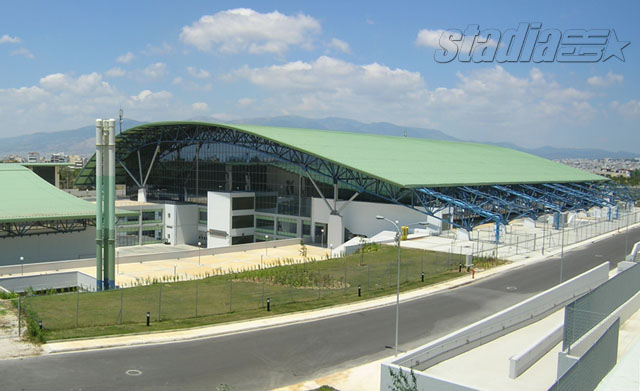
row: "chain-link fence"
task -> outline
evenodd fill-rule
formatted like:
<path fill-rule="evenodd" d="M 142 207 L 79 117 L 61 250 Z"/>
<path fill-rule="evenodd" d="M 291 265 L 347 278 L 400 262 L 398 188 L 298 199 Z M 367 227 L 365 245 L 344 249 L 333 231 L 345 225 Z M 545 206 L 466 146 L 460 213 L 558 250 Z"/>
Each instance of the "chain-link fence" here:
<path fill-rule="evenodd" d="M 594 390 L 611 369 L 614 367 L 617 361 L 618 343 L 620 320 L 616 319 L 615 321 L 589 350 L 576 361 L 549 389 L 549 391 L 573 391 L 578 390 L 585 391 Z"/>
<path fill-rule="evenodd" d="M 542 255 L 546 251 L 567 246 L 593 238 L 609 232 L 617 231 L 622 232 L 630 226 L 640 222 L 640 212 L 634 211 L 626 212 L 620 211 L 617 215 L 613 215 L 611 219 L 595 219 L 591 220 L 575 218 L 562 229 L 557 231 L 551 223 L 537 223 L 535 227 L 543 232 L 525 232 L 521 229 L 508 226 L 500 233 L 500 243 L 495 242 L 495 230 L 477 229 L 469 235 L 473 243 L 470 249 L 458 248 L 460 252 L 465 251 L 476 256 L 491 256 L 504 259 L 534 251 L 540 251 Z M 634 243 L 627 243 L 625 251 L 629 250 Z"/>
<path fill-rule="evenodd" d="M 395 291 L 398 277 L 397 266 L 397 247 L 385 247 L 374 253 L 356 254 L 348 257 L 303 263 L 283 262 L 283 266 L 247 271 L 195 280 L 157 284 L 99 292 L 74 292 L 63 294 L 23 297 L 22 307 L 42 322 L 46 330 L 61 330 L 75 328 L 145 323 L 147 311 L 151 322 L 220 316 L 226 320 L 226 314 L 249 313 L 246 318 L 251 317 L 251 313 L 269 310 L 279 313 L 306 307 L 300 303 L 319 301 L 318 306 L 352 301 Z M 461 255 L 408 249 L 401 249 L 400 284 L 404 287 L 411 288 L 452 277 L 459 272 L 459 265 L 465 263 Z"/>
<path fill-rule="evenodd" d="M 615 276 L 604 283 L 589 293 L 566 306 L 565 311 L 565 323 L 563 339 L 563 350 L 569 349 L 570 345 L 576 341 L 633 296 L 640 290 L 640 267 L 637 265 L 634 266 Z"/>

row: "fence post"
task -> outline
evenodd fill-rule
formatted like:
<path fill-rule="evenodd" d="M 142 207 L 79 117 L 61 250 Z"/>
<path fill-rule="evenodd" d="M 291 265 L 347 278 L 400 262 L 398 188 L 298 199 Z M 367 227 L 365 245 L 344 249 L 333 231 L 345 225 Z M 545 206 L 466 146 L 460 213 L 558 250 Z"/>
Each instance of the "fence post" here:
<path fill-rule="evenodd" d="M 369 292 L 370 288 L 370 264 L 367 264 L 367 292 Z"/>
<path fill-rule="evenodd" d="M 409 282 L 408 281 L 409 270 L 409 266 L 410 262 L 408 262 L 406 263 L 405 272 L 405 283 Z"/>
<path fill-rule="evenodd" d="M 79 320 L 79 288 L 77 288 L 76 293 L 77 291 L 76 298 L 76 328 L 78 328 Z"/>
<path fill-rule="evenodd" d="M 161 320 L 161 307 L 162 289 L 162 284 L 159 284 L 158 304 L 158 322 L 162 321 Z"/>
<path fill-rule="evenodd" d="M 21 338 L 21 296 L 18 296 L 18 337 Z"/>
<path fill-rule="evenodd" d="M 261 303 L 261 307 L 264 307 L 264 302 L 265 284 L 265 280 L 263 276 L 262 279 L 262 292 Z"/>
<path fill-rule="evenodd" d="M 123 297 L 124 289 L 122 288 L 120 288 L 121 293 L 120 298 L 120 324 L 124 323 L 123 322 Z"/>
<path fill-rule="evenodd" d="M 195 317 L 198 317 L 198 282 L 196 279 L 195 288 Z"/>
<path fill-rule="evenodd" d="M 344 277 L 343 290 L 343 294 L 346 295 L 347 283 L 347 266 L 346 259 L 345 257 L 344 268 Z"/>
<path fill-rule="evenodd" d="M 230 280 L 229 302 L 229 312 L 232 312 L 232 280 Z"/>

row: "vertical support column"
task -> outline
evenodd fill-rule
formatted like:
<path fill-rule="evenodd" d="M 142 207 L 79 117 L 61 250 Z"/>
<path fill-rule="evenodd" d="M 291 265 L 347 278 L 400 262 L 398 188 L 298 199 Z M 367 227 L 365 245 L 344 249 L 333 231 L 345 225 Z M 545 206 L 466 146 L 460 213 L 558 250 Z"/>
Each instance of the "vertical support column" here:
<path fill-rule="evenodd" d="M 105 272 L 107 279 L 107 289 L 115 288 L 115 119 L 111 119 L 102 122 L 108 122 L 107 144 L 108 162 L 108 174 L 105 176 L 107 185 L 105 191 L 108 197 L 105 197 L 105 213 L 107 240 L 105 255 Z M 106 202 L 108 200 L 108 208 Z"/>
<path fill-rule="evenodd" d="M 103 188 L 103 151 L 104 147 L 103 124 L 102 119 L 96 119 L 96 166 L 95 170 L 96 190 L 96 281 L 98 290 L 102 290 L 103 247 L 103 208 L 102 204 L 103 200 L 102 194 Z"/>

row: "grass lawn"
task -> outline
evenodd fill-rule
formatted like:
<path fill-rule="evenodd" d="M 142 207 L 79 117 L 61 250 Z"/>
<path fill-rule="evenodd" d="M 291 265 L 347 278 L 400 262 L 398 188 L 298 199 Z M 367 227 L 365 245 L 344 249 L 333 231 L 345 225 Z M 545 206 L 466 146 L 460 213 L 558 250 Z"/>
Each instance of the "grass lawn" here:
<path fill-rule="evenodd" d="M 397 276 L 396 262 L 397 248 L 389 246 L 370 246 L 365 253 L 335 259 L 297 263 L 282 261 L 280 266 L 211 277 L 199 280 L 164 283 L 102 292 L 31 296 L 23 299 L 23 306 L 30 317 L 43 323 L 45 340 L 51 340 L 167 330 L 230 322 L 318 308 L 369 299 L 394 293 Z M 401 291 L 411 290 L 460 276 L 457 265 L 464 262 L 463 256 L 402 248 L 401 279 Z M 477 267 L 484 268 L 504 263 L 498 260 L 475 260 Z M 150 326 L 146 326 L 146 312 L 150 312 Z M 270 311 L 266 310 L 268 298 Z"/>

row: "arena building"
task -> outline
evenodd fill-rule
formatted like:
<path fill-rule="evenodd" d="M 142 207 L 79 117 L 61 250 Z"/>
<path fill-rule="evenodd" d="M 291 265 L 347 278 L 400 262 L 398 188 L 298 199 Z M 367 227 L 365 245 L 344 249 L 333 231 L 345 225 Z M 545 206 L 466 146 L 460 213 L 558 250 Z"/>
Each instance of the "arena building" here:
<path fill-rule="evenodd" d="M 116 137 L 116 183 L 126 185 L 127 196 L 138 205 L 138 216 L 119 219 L 117 241 L 119 246 L 161 241 L 170 244 L 200 244 L 209 248 L 244 243 L 295 237 L 334 248 L 338 247 L 354 235 L 371 236 L 390 227 L 385 221 L 376 220 L 375 215 L 383 215 L 404 225 L 426 220 L 428 233 L 435 234 L 455 228 L 468 232 L 481 224 L 494 223 L 496 240 L 510 220 L 525 217 L 552 216 L 556 229 L 562 225 L 568 211 L 597 209 L 611 218 L 631 201 L 628 191 L 599 176 L 522 152 L 492 145 L 331 131 L 258 126 L 191 122 L 162 122 L 141 125 L 123 132 Z M 95 155 L 84 167 L 75 183 L 79 186 L 95 186 Z M 136 204 L 129 200 L 127 209 L 136 209 Z"/>

